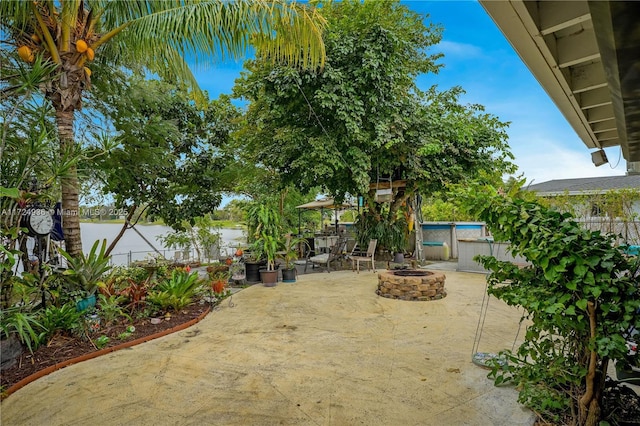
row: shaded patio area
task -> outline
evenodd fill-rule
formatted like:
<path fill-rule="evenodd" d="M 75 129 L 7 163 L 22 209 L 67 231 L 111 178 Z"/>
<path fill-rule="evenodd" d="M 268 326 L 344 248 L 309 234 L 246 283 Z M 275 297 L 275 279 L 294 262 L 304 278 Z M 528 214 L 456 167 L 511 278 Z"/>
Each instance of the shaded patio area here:
<path fill-rule="evenodd" d="M 350 425 L 355 424 L 378 425 L 532 425 L 535 416 L 516 402 L 517 392 L 509 387 L 494 388 L 485 371 L 471 362 L 471 353 L 485 285 L 484 275 L 446 271 L 447 298 L 421 302 L 384 299 L 376 295 L 377 273 L 344 271 L 301 275 L 295 284 L 279 283 L 277 287 L 252 286 L 234 295 L 231 306 L 226 302 L 199 323 L 186 330 L 138 346 L 65 368 L 26 386 L 2 402 L 1 423 L 9 425 L 127 424 Z M 492 298 L 479 350 L 494 351 L 511 347 L 518 328 L 519 312 Z"/>

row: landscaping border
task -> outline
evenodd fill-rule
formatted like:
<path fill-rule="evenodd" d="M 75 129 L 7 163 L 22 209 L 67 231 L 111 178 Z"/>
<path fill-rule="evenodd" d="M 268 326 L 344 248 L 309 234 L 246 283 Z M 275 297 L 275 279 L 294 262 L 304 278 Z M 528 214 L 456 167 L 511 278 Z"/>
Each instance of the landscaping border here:
<path fill-rule="evenodd" d="M 12 394 L 32 382 L 51 373 L 71 365 L 88 360 L 113 352 L 140 344 L 186 329 L 199 322 L 211 312 L 211 307 L 206 307 L 208 308 L 197 317 L 191 320 L 162 331 L 155 334 L 143 337 L 114 346 L 95 351 L 90 353 L 55 364 L 24 378 L 7 389 L 4 393 L 4 400 Z"/>

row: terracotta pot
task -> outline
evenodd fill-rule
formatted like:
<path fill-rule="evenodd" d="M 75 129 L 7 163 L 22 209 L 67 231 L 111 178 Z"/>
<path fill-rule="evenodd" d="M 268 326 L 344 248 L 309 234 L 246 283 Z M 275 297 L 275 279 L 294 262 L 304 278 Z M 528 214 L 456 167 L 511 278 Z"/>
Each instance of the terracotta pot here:
<path fill-rule="evenodd" d="M 261 280 L 264 285 L 268 287 L 272 287 L 277 285 L 278 270 L 277 272 L 277 270 L 270 271 L 266 270 L 260 270 L 260 274 Z"/>

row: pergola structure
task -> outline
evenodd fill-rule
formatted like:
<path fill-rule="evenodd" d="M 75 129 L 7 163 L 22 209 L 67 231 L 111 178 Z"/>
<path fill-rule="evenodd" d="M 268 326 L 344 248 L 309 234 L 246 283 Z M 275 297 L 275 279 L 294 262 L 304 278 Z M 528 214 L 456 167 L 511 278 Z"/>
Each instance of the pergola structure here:
<path fill-rule="evenodd" d="M 591 154 L 595 165 L 600 165 L 607 161 L 601 148 L 619 146 L 627 163 L 627 173 L 640 173 L 640 1 L 598 1 L 578 0 L 572 1 L 480 0 L 481 4 L 558 107 L 588 148 L 598 150 Z"/>

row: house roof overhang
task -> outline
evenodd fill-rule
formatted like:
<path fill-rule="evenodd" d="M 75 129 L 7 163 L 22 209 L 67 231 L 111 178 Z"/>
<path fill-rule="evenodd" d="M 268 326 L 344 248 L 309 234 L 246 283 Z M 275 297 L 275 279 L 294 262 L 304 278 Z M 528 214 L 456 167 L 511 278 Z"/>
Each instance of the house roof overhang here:
<path fill-rule="evenodd" d="M 640 2 L 626 1 L 536 1 L 508 0 L 502 1 L 480 0 L 481 4 L 494 21 L 588 148 L 598 149 L 608 147 L 620 146 L 624 158 L 629 162 L 640 162 L 640 26 L 637 21 L 640 16 Z"/>

